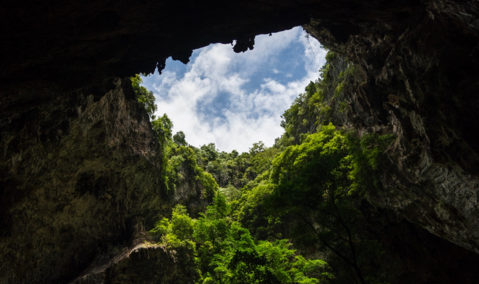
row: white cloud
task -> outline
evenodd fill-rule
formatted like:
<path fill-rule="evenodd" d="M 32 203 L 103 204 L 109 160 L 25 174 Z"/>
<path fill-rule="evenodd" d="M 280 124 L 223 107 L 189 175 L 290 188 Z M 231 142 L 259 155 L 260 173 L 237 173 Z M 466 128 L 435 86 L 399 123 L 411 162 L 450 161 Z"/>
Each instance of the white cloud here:
<path fill-rule="evenodd" d="M 144 79 L 145 83 L 151 84 L 157 100 L 158 108 L 157 115 L 167 114 L 174 123 L 174 132 L 181 130 L 185 133 L 187 142 L 196 146 L 214 142 L 221 151 L 230 151 L 235 149 L 240 152 L 247 151 L 254 142 L 263 141 L 267 146 L 271 146 L 276 138 L 282 134 L 283 130 L 280 126 L 281 114 L 289 107 L 296 96 L 303 91 L 307 84 L 318 77 L 318 71 L 324 62 L 325 51 L 319 48 L 320 44 L 314 39 L 307 40 L 300 27 L 294 29 L 273 35 L 273 36 L 257 36 L 254 50 L 238 54 L 234 53 L 230 45 L 214 44 L 195 52 L 197 55 L 187 67 L 186 73 L 180 74 L 165 70 L 161 76 L 156 74 Z M 300 43 L 303 48 L 303 54 L 298 54 L 296 60 L 303 64 L 306 75 L 301 78 L 282 82 L 272 78 L 264 78 L 262 84 L 255 89 L 246 85 L 258 76 L 258 71 L 263 66 L 272 66 L 282 60 L 278 54 L 291 46 Z M 291 70 L 280 70 L 270 67 L 270 75 L 289 72 Z M 219 110 L 217 105 L 222 102 Z"/>

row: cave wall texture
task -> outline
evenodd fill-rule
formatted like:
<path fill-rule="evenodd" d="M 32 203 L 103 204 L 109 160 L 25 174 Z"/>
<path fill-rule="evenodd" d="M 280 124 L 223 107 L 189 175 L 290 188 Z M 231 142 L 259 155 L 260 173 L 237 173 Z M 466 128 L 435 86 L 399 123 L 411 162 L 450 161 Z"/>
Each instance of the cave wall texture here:
<path fill-rule="evenodd" d="M 137 231 L 167 213 L 175 201 L 189 199 L 196 194 L 185 190 L 173 199 L 165 197 L 158 185 L 161 152 L 145 111 L 136 102 L 127 76 L 162 69 L 168 56 L 186 63 L 193 50 L 213 43 L 235 43 L 234 50 L 239 53 L 254 48 L 254 35 L 276 32 L 301 25 L 324 45 L 343 56 L 360 69 L 364 82 L 341 96 L 348 102 L 348 112 L 337 119 L 338 124 L 364 132 L 395 133 L 398 139 L 387 152 L 388 159 L 382 171 L 383 192 L 367 192 L 367 198 L 372 205 L 388 211 L 475 255 L 479 252 L 478 190 L 479 156 L 478 114 L 479 68 L 479 2 L 474 0 L 373 1 L 359 0 L 311 0 L 173 1 L 169 0 L 107 1 L 21 1 L 5 0 L 0 3 L 0 146 L 4 153 L 0 157 L 0 283 L 67 283 L 79 276 L 90 264 L 99 262 L 99 255 L 114 254 L 120 247 L 132 255 L 143 253 L 136 247 Z M 161 248 L 149 247 L 142 249 L 154 251 L 158 259 L 162 259 Z M 113 279 L 119 279 L 116 268 L 111 268 Z M 129 260 L 117 259 L 120 267 Z"/>
<path fill-rule="evenodd" d="M 399 8 L 404 19 L 380 24 L 360 23 L 361 34 L 350 36 L 341 43 L 341 39 L 322 26 L 321 20 L 314 20 L 305 28 L 327 46 L 345 56 L 359 67 L 364 77 L 364 83 L 348 93 L 345 98 L 349 105 L 349 113 L 341 124 L 366 132 L 376 131 L 398 135 L 394 145 L 387 151 L 389 162 L 384 168 L 382 182 L 386 189 L 379 192 L 368 192 L 368 199 L 372 204 L 398 212 L 412 222 L 420 225 L 435 234 L 479 254 L 478 231 L 478 160 L 479 135 L 475 132 L 478 115 L 478 98 L 479 84 L 476 78 L 478 74 L 477 32 L 479 27 L 477 15 L 479 9 L 478 2 L 431 1 L 426 3 L 417 3 L 414 9 L 403 6 Z M 377 16 L 385 19 L 389 15 L 382 13 Z"/>

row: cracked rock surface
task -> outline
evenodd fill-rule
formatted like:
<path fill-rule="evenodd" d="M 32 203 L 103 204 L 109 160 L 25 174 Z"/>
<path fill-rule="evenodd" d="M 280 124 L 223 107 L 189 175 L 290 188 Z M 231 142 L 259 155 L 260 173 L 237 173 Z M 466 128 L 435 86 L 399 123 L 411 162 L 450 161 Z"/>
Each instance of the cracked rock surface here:
<path fill-rule="evenodd" d="M 328 26 L 333 25 L 332 21 L 318 19 L 305 26 L 308 31 L 331 49 L 345 57 L 361 71 L 363 83 L 344 94 L 342 99 L 349 104 L 348 113 L 335 121 L 336 125 L 343 125 L 364 132 L 394 133 L 397 139 L 387 152 L 388 159 L 383 169 L 382 182 L 385 190 L 368 193 L 368 200 L 376 206 L 392 209 L 413 223 L 418 224 L 432 233 L 479 254 L 479 210 L 478 203 L 479 177 L 479 137 L 476 132 L 478 128 L 479 100 L 478 66 L 479 54 L 476 50 L 478 46 L 479 25 L 477 20 L 479 5 L 476 1 L 425 1 L 414 3 L 410 2 L 392 3 L 389 8 L 369 19 L 353 21 L 360 33 L 346 37 Z"/>

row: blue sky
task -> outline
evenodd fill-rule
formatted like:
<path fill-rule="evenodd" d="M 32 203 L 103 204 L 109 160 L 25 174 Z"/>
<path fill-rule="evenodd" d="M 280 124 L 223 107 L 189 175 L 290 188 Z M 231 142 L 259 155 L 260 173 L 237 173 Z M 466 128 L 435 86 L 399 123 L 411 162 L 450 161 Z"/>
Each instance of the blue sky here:
<path fill-rule="evenodd" d="M 325 61 L 326 52 L 314 38 L 310 37 L 308 41 L 302 28 L 298 27 L 290 30 L 270 35 L 256 36 L 254 50 L 235 54 L 231 45 L 215 44 L 194 51 L 189 63 L 185 65 L 178 61 L 168 59 L 161 75 L 156 73 L 143 78 L 143 86 L 154 92 L 158 108 L 157 115 L 168 114 L 174 125 L 173 132 L 184 131 L 187 143 L 197 146 L 214 142 L 220 151 L 248 151 L 254 142 L 262 141 L 268 146 L 272 146 L 275 139 L 283 133 L 280 123 L 282 114 L 291 104 L 298 94 L 302 93 L 309 82 L 317 79 L 319 75 L 318 71 Z"/>

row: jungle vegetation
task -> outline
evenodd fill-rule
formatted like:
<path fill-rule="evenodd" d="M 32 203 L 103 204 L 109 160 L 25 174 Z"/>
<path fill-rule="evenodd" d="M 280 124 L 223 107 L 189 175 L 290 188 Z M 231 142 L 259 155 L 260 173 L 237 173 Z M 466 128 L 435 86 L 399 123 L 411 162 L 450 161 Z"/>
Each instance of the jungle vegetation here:
<path fill-rule="evenodd" d="M 362 197 L 369 190 L 380 190 L 377 173 L 384 152 L 394 138 L 390 135 L 367 134 L 361 137 L 356 133 L 334 126 L 331 121 L 333 111 L 346 111 L 346 102 L 338 102 L 341 92 L 347 91 L 349 85 L 358 83 L 360 79 L 353 65 L 336 75 L 333 64 L 335 56 L 331 51 L 327 57 L 327 63 L 320 71 L 320 79 L 309 84 L 304 91 L 284 113 L 281 125 L 286 131 L 272 147 L 266 147 L 262 142 L 254 143 L 249 151 L 241 154 L 236 151 L 229 153 L 219 151 L 212 143 L 198 148 L 188 144 L 184 133 L 180 131 L 172 136 L 173 124 L 166 114 L 159 118 L 152 116 L 156 107 L 149 92 L 140 86 L 141 80 L 139 76 L 131 78 L 140 103 L 144 105 L 152 120 L 152 124 L 163 150 L 162 187 L 164 194 L 171 194 L 181 183 L 193 183 L 199 186 L 211 205 L 195 219 L 190 217 L 185 207 L 179 205 L 174 208 L 171 218 L 159 220 L 150 232 L 156 241 L 173 249 L 181 247 L 186 249 L 195 257 L 199 276 L 198 283 L 335 283 L 335 273 L 341 269 L 347 271 L 353 283 L 382 283 L 370 265 L 373 258 L 381 253 L 381 246 L 375 241 L 360 236 L 365 219 L 359 209 Z M 331 267 L 323 260 L 317 258 L 318 254 L 329 260 L 332 256 L 339 260 L 340 266 Z"/>

